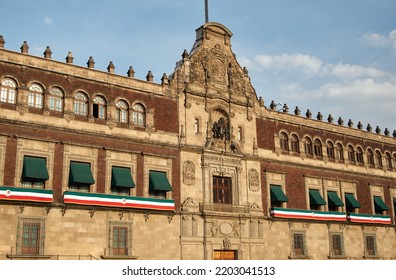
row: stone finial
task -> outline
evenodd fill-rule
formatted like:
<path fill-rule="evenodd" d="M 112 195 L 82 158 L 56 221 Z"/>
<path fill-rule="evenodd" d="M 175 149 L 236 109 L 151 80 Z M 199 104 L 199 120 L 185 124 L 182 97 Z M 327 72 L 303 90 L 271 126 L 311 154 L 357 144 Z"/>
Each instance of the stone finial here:
<path fill-rule="evenodd" d="M 152 82 L 154 78 L 154 77 L 151 71 L 148 71 L 148 74 L 146 76 L 146 80 L 150 82 Z"/>
<path fill-rule="evenodd" d="M 357 127 L 360 131 L 363 127 L 363 126 L 360 120 L 357 125 Z"/>
<path fill-rule="evenodd" d="M 272 110 L 276 110 L 277 105 L 274 100 L 272 100 L 270 105 L 270 109 Z"/>
<path fill-rule="evenodd" d="M 249 71 L 248 70 L 246 67 L 243 67 L 243 72 L 245 76 L 248 76 Z"/>
<path fill-rule="evenodd" d="M 50 59 L 52 54 L 52 52 L 49 46 L 47 46 L 43 54 L 44 56 L 44 58 L 46 58 Z"/>
<path fill-rule="evenodd" d="M 395 137 L 396 137 L 396 130 L 394 130 L 392 136 Z"/>
<path fill-rule="evenodd" d="M 115 67 L 112 61 L 110 61 L 108 66 L 107 69 L 109 73 L 114 73 Z"/>
<path fill-rule="evenodd" d="M 132 78 L 133 77 L 134 77 L 135 72 L 132 66 L 130 66 L 127 72 L 127 76 Z"/>
<path fill-rule="evenodd" d="M 312 114 L 310 110 L 308 108 L 306 113 L 307 114 L 305 114 L 307 118 L 311 118 L 312 116 Z"/>
<path fill-rule="evenodd" d="M 301 112 L 301 111 L 297 105 L 294 111 L 294 113 L 296 116 L 300 116 Z"/>
<path fill-rule="evenodd" d="M 289 108 L 286 103 L 285 103 L 283 107 L 283 111 L 284 113 L 288 113 L 289 112 Z"/>
<path fill-rule="evenodd" d="M 339 118 L 337 122 L 339 125 L 343 125 L 344 123 L 343 119 L 340 117 Z"/>
<path fill-rule="evenodd" d="M 2 34 L 1 36 L 0 34 L 0 48 L 3 49 L 4 47 L 5 41 Z"/>
<path fill-rule="evenodd" d="M 329 123 L 333 123 L 334 119 L 330 113 L 327 119 Z"/>
<path fill-rule="evenodd" d="M 388 128 L 385 128 L 384 133 L 385 136 L 389 136 L 390 134 L 390 130 L 389 132 Z"/>
<path fill-rule="evenodd" d="M 366 130 L 369 132 L 373 131 L 372 130 L 372 128 L 370 124 L 368 124 Z"/>
<path fill-rule="evenodd" d="M 167 73 L 163 73 L 163 75 L 161 79 L 161 84 L 164 85 L 168 85 L 169 84 L 169 80 L 167 75 L 165 74 Z"/>
<path fill-rule="evenodd" d="M 66 58 L 66 63 L 71 63 L 69 64 L 73 63 L 74 57 L 73 58 L 72 52 L 68 52 L 68 54 Z"/>
<path fill-rule="evenodd" d="M 94 64 L 95 64 L 94 60 L 92 56 L 90 56 L 87 62 L 87 67 L 90 68 L 94 68 Z"/>
<path fill-rule="evenodd" d="M 354 124 L 350 118 L 347 124 L 349 125 L 347 126 L 351 128 L 352 126 L 353 128 L 353 124 Z"/>
<path fill-rule="evenodd" d="M 260 107 L 264 107 L 264 100 L 260 95 L 259 100 Z"/>
<path fill-rule="evenodd" d="M 321 112 L 318 112 L 317 116 L 317 120 L 318 120 L 322 121 L 323 119 L 323 114 L 322 116 Z"/>
<path fill-rule="evenodd" d="M 189 57 L 189 55 L 186 49 L 185 49 L 183 53 L 182 54 L 182 58 L 184 59 Z"/>
<path fill-rule="evenodd" d="M 376 126 L 375 132 L 378 134 L 382 133 L 381 132 L 381 130 L 379 126 Z"/>
<path fill-rule="evenodd" d="M 20 49 L 21 49 L 21 53 L 26 53 L 27 55 L 29 48 L 27 41 L 24 41 Z"/>

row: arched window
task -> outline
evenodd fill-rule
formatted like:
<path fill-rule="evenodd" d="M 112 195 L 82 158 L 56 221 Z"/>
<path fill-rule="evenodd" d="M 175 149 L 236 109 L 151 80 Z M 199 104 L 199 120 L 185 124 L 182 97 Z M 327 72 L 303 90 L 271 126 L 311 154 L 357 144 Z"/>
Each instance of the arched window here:
<path fill-rule="evenodd" d="M 341 143 L 337 143 L 336 147 L 337 149 L 337 159 L 342 162 L 344 162 L 344 152 L 343 147 Z"/>
<path fill-rule="evenodd" d="M 28 99 L 28 106 L 31 107 L 38 108 L 42 108 L 43 106 L 43 96 L 44 90 L 42 86 L 36 83 L 32 83 L 29 88 Z"/>
<path fill-rule="evenodd" d="M 348 160 L 351 162 L 356 162 L 355 153 L 355 151 L 352 145 L 348 145 Z"/>
<path fill-rule="evenodd" d="M 359 164 L 364 164 L 363 151 L 360 147 L 357 147 L 356 152 L 356 159 Z"/>
<path fill-rule="evenodd" d="M 87 116 L 88 114 L 88 100 L 87 95 L 81 92 L 77 92 L 75 96 L 74 103 L 74 112 L 76 115 Z"/>
<path fill-rule="evenodd" d="M 145 126 L 145 109 L 143 105 L 139 103 L 137 103 L 133 106 L 132 111 L 132 121 L 134 125 L 141 126 Z"/>
<path fill-rule="evenodd" d="M 377 166 L 378 168 L 382 168 L 383 167 L 382 160 L 382 156 L 381 152 L 377 150 L 375 153 L 375 157 Z"/>
<path fill-rule="evenodd" d="M 327 155 L 330 160 L 335 160 L 335 152 L 334 145 L 331 141 L 327 141 Z"/>
<path fill-rule="evenodd" d="M 16 91 L 17 86 L 15 81 L 9 78 L 3 78 L 1 82 L 0 101 L 1 102 L 15 104 L 16 99 L 16 95 L 17 89 Z"/>
<path fill-rule="evenodd" d="M 301 152 L 300 151 L 299 144 L 299 140 L 297 136 L 298 135 L 293 134 L 291 137 L 291 146 L 292 152 L 297 153 Z"/>
<path fill-rule="evenodd" d="M 283 151 L 289 151 L 289 145 L 288 136 L 285 132 L 281 132 L 280 135 L 280 146 Z"/>
<path fill-rule="evenodd" d="M 304 148 L 306 155 L 310 155 L 311 157 L 313 154 L 312 141 L 307 135 L 304 139 Z"/>
<path fill-rule="evenodd" d="M 391 170 L 393 169 L 393 166 L 391 154 L 388 152 L 386 152 L 385 156 L 386 158 L 387 168 Z"/>
<path fill-rule="evenodd" d="M 100 96 L 96 96 L 93 100 L 94 104 L 93 105 L 93 116 L 94 118 L 105 119 L 106 115 L 106 102 L 104 98 Z"/>
<path fill-rule="evenodd" d="M 370 167 L 371 165 L 371 167 L 375 166 L 374 157 L 373 151 L 370 149 L 368 149 L 367 152 L 367 160 Z"/>
<path fill-rule="evenodd" d="M 52 87 L 50 91 L 50 93 L 48 103 L 49 101 L 48 106 L 50 110 L 55 111 L 61 112 L 63 109 L 63 98 L 64 94 L 62 90 L 58 87 Z"/>
<path fill-rule="evenodd" d="M 116 121 L 120 123 L 128 123 L 128 104 L 123 100 L 119 100 L 116 104 Z"/>
<path fill-rule="evenodd" d="M 322 144 L 320 140 L 319 139 L 315 139 L 314 142 L 314 153 L 316 157 L 323 157 L 322 148 Z"/>

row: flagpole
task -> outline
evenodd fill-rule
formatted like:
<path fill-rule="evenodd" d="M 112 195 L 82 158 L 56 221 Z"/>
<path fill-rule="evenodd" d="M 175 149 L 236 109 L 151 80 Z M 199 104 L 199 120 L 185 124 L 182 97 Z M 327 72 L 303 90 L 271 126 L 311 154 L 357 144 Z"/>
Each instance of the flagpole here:
<path fill-rule="evenodd" d="M 209 20 L 208 9 L 208 0 L 205 0 L 205 22 L 206 24 Z"/>

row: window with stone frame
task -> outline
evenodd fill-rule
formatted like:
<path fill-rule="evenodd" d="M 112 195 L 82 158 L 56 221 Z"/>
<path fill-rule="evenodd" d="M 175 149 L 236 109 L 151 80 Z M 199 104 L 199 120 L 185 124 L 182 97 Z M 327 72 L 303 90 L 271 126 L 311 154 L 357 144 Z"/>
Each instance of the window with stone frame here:
<path fill-rule="evenodd" d="M 322 144 L 320 140 L 319 139 L 315 139 L 314 144 L 314 155 L 319 158 L 323 157 L 322 146 Z"/>
<path fill-rule="evenodd" d="M 349 162 L 354 162 L 352 163 L 356 162 L 355 151 L 353 146 L 352 145 L 348 145 L 348 158 Z"/>
<path fill-rule="evenodd" d="M 0 102 L 7 103 L 15 104 L 16 100 L 17 90 L 17 86 L 16 82 L 12 79 L 8 78 L 4 78 L 1 82 L 0 98 Z"/>
<path fill-rule="evenodd" d="M 357 146 L 356 153 L 356 159 L 359 164 L 364 164 L 364 161 L 363 152 L 362 148 L 358 147 Z"/>
<path fill-rule="evenodd" d="M 291 148 L 292 152 L 296 153 L 300 153 L 299 140 L 298 136 L 294 134 L 292 134 L 290 138 L 291 144 Z"/>
<path fill-rule="evenodd" d="M 336 147 L 337 151 L 337 160 L 341 162 L 344 162 L 344 151 L 343 147 L 341 143 L 337 143 Z"/>
<path fill-rule="evenodd" d="M 370 149 L 368 149 L 367 152 L 367 160 L 370 167 L 374 167 L 375 165 L 374 158 L 374 154 L 372 150 Z"/>
<path fill-rule="evenodd" d="M 376 238 L 375 234 L 365 234 L 364 237 L 365 255 L 367 257 L 373 257 L 377 256 L 377 249 L 376 242 Z"/>
<path fill-rule="evenodd" d="M 308 156 L 313 156 L 313 152 L 312 141 L 308 136 L 304 138 L 304 146 L 305 154 Z"/>
<path fill-rule="evenodd" d="M 52 87 L 50 91 L 49 97 L 48 100 L 48 108 L 52 111 L 62 112 L 63 110 L 63 100 L 64 94 L 61 88 L 57 87 Z"/>
<path fill-rule="evenodd" d="M 104 98 L 100 96 L 96 96 L 93 100 L 93 111 L 92 113 L 94 118 L 101 119 L 106 119 L 106 102 Z"/>
<path fill-rule="evenodd" d="M 43 98 L 44 90 L 42 86 L 36 83 L 32 83 L 29 87 L 28 100 L 28 105 L 29 107 L 38 108 L 42 108 L 43 106 Z"/>
<path fill-rule="evenodd" d="M 116 222 L 109 222 L 109 243 L 108 247 L 109 253 L 108 255 L 121 258 L 125 257 L 129 257 L 131 255 L 132 247 L 132 231 L 130 223 Z"/>
<path fill-rule="evenodd" d="M 303 232 L 294 232 L 292 235 L 292 257 L 297 258 L 302 257 L 306 257 L 307 255 L 305 240 L 305 233 Z"/>
<path fill-rule="evenodd" d="M 129 108 L 127 102 L 123 100 L 118 100 L 116 103 L 116 121 L 119 123 L 128 123 L 129 121 Z"/>
<path fill-rule="evenodd" d="M 388 170 L 392 170 L 393 168 L 393 164 L 391 154 L 388 152 L 385 153 L 386 163 Z"/>
<path fill-rule="evenodd" d="M 345 255 L 344 250 L 343 238 L 343 234 L 341 233 L 331 233 L 330 236 L 330 256 L 333 257 L 341 257 Z"/>
<path fill-rule="evenodd" d="M 146 113 L 145 108 L 141 103 L 137 103 L 133 105 L 132 110 L 132 121 L 134 125 L 144 127 L 145 125 Z"/>
<path fill-rule="evenodd" d="M 29 218 L 18 218 L 17 238 L 17 242 L 16 247 L 18 255 L 43 255 L 44 253 L 45 224 L 45 222 L 43 219 Z"/>
<path fill-rule="evenodd" d="M 279 136 L 280 140 L 280 147 L 282 151 L 289 151 L 289 141 L 288 136 L 285 132 L 281 132 Z"/>
<path fill-rule="evenodd" d="M 375 160 L 377 168 L 383 168 L 382 157 L 382 155 L 380 151 L 378 149 L 375 153 Z"/>
<path fill-rule="evenodd" d="M 75 96 L 74 103 L 74 113 L 77 115 L 83 116 L 87 116 L 88 114 L 88 99 L 87 95 L 82 92 L 77 92 Z"/>
<path fill-rule="evenodd" d="M 335 158 L 335 150 L 334 145 L 331 141 L 327 141 L 327 155 L 329 160 L 333 160 L 334 162 Z"/>

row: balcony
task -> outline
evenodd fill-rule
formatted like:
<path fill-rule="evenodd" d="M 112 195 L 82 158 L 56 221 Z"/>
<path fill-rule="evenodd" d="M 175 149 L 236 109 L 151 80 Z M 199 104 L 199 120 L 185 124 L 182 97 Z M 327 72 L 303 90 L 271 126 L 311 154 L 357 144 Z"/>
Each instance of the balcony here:
<path fill-rule="evenodd" d="M 222 203 L 205 203 L 203 202 L 199 204 L 199 208 L 200 212 L 204 213 L 205 212 L 221 212 L 225 213 L 242 214 L 246 214 L 250 213 L 250 205 L 238 205 Z"/>

